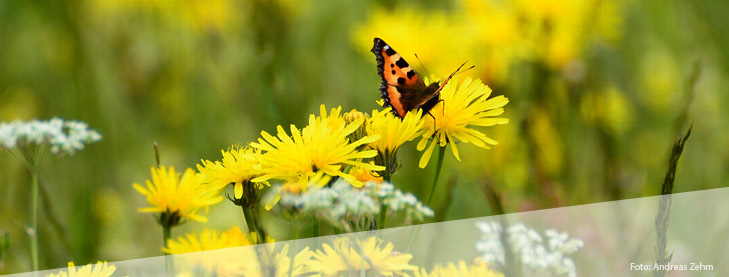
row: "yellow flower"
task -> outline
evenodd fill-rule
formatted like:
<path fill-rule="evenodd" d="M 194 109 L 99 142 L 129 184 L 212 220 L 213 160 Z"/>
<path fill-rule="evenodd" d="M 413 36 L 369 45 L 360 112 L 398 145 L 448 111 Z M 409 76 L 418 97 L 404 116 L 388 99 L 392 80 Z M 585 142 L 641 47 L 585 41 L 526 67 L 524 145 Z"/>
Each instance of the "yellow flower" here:
<path fill-rule="evenodd" d="M 408 112 L 403 119 L 398 118 L 392 112 L 390 107 L 381 111 L 373 110 L 371 119 L 367 121 L 366 128 L 368 135 L 379 135 L 381 139 L 369 144 L 369 148 L 377 150 L 377 155 L 375 158 L 375 163 L 386 168 L 379 174 L 389 181 L 391 176 L 399 169 L 400 165 L 396 157 L 398 148 L 406 142 L 417 138 L 423 131 L 422 127 L 423 123 L 421 120 L 422 110 Z"/>
<path fill-rule="evenodd" d="M 253 191 L 245 191 L 254 194 L 256 189 L 261 189 L 265 183 L 268 186 L 268 182 L 251 182 L 252 179 L 261 175 L 261 169 L 260 160 L 262 155 L 258 150 L 247 147 L 243 148 L 239 147 L 233 147 L 227 151 L 222 151 L 223 160 L 213 162 L 206 160 L 202 160 L 202 165 L 198 164 L 197 168 L 204 177 L 204 183 L 208 184 L 215 189 L 221 189 L 230 184 L 234 184 L 234 195 L 235 199 L 242 199 L 244 192 L 244 186 Z"/>
<path fill-rule="evenodd" d="M 264 274 L 261 269 L 270 267 L 261 267 L 261 263 L 267 264 L 275 263 L 276 272 L 275 276 L 287 276 L 291 265 L 291 259 L 288 255 L 289 245 L 285 244 L 279 253 L 270 256 L 272 260 L 266 260 L 262 253 L 273 253 L 274 249 L 273 244 L 262 245 L 257 249 L 253 247 L 240 247 L 253 245 L 255 240 L 255 233 L 247 234 L 242 232 L 240 228 L 234 227 L 229 230 L 222 232 L 206 229 L 198 234 L 188 234 L 184 237 L 179 237 L 177 241 L 169 239 L 168 246 L 162 250 L 169 254 L 178 254 L 202 251 L 206 251 L 197 253 L 179 256 L 185 259 L 192 268 L 199 266 L 213 273 L 217 276 L 271 276 L 271 274 Z M 307 247 L 295 255 L 293 276 L 304 274 L 304 267 L 312 255 Z M 217 251 L 207 251 L 208 250 L 219 250 Z"/>
<path fill-rule="evenodd" d="M 376 141 L 380 136 L 366 136 L 354 142 L 350 142 L 347 137 L 362 125 L 365 119 L 361 117 L 348 125 L 340 114 L 341 108 L 333 109 L 329 116 L 323 104 L 320 109 L 320 116 L 310 115 L 308 126 L 300 130 L 294 125 L 290 126 L 291 136 L 279 125 L 277 129 L 277 138 L 263 131 L 257 143 L 251 143 L 251 147 L 266 151 L 261 160 L 263 175 L 254 179 L 254 183 L 276 178 L 285 181 L 284 188 L 291 192 L 298 192 L 305 191 L 311 182 L 323 187 L 330 177 L 341 177 L 355 186 L 362 186 L 362 183 L 353 176 L 345 172 L 344 167 L 347 165 L 358 166 L 372 170 L 382 170 L 382 167 L 362 162 L 361 159 L 374 157 L 377 152 L 373 150 L 357 151 L 357 147 Z"/>
<path fill-rule="evenodd" d="M 105 277 L 111 276 L 115 272 L 116 268 L 114 265 L 107 265 L 106 261 L 103 262 L 99 261 L 94 265 L 90 264 L 81 267 L 77 270 L 72 261 L 68 263 L 68 271 L 61 271 L 56 274 L 50 274 L 46 277 Z"/>
<path fill-rule="evenodd" d="M 485 262 L 474 262 L 474 264 L 469 266 L 464 261 L 460 261 L 457 265 L 450 263 L 446 266 L 436 265 L 433 270 L 429 273 L 423 268 L 414 275 L 420 277 L 448 277 L 452 276 L 471 277 L 502 277 L 504 274 L 490 270 Z"/>
<path fill-rule="evenodd" d="M 288 256 L 289 244 L 285 244 L 280 252 L 276 254 L 274 260 L 276 268 L 276 271 L 274 276 L 278 277 L 291 276 L 299 276 L 307 273 L 307 266 L 311 259 L 313 252 L 307 247 L 294 256 L 293 271 L 290 275 L 289 273 L 292 265 L 291 260 Z M 272 274 L 264 274 L 264 276 L 269 276 Z"/>
<path fill-rule="evenodd" d="M 366 127 L 368 135 L 379 135 L 380 139 L 374 142 L 369 143 L 369 147 L 376 150 L 380 153 L 395 153 L 401 145 L 418 137 L 423 132 L 422 128 L 423 122 L 420 120 L 422 116 L 422 110 L 408 112 L 403 119 L 394 116 L 390 107 L 381 111 L 373 110 L 371 118 Z"/>
<path fill-rule="evenodd" d="M 350 174 L 356 178 L 359 181 L 363 183 L 372 182 L 381 183 L 383 182 L 383 178 L 378 174 L 374 174 L 370 169 L 359 167 L 354 167 L 350 172 Z"/>
<path fill-rule="evenodd" d="M 466 79 L 462 84 L 458 85 L 458 81 L 455 76 L 440 92 L 442 101 L 435 106 L 429 113 L 433 115 L 423 116 L 425 130 L 418 145 L 418 150 L 425 150 L 420 160 L 419 167 L 424 168 L 428 163 L 436 144 L 444 148 L 449 144 L 455 157 L 460 161 L 460 157 L 456 145 L 459 142 L 472 143 L 477 146 L 488 149 L 488 144 L 494 145 L 498 143 L 471 126 L 489 126 L 508 123 L 508 119 L 495 117 L 504 113 L 503 107 L 510 101 L 505 96 L 499 96 L 489 99 L 492 90 L 479 80 Z M 430 146 L 425 149 L 431 139 Z"/>
<path fill-rule="evenodd" d="M 159 168 L 151 167 L 152 180 L 146 180 L 146 188 L 136 183 L 132 185 L 139 193 L 147 197 L 147 202 L 152 206 L 138 209 L 141 212 L 161 213 L 160 220 L 161 225 L 168 224 L 172 226 L 179 224 L 181 219 L 188 219 L 202 222 L 206 222 L 207 218 L 196 213 L 201 208 L 207 208 L 222 201 L 222 196 L 218 195 L 218 191 L 209 189 L 202 185 L 202 175 L 196 173 L 190 168 L 186 169 L 181 179 L 172 166 L 168 169 L 161 165 Z"/>
<path fill-rule="evenodd" d="M 227 251 L 211 251 L 179 256 L 187 261 L 183 264 L 193 267 L 201 267 L 220 276 L 226 276 L 245 275 L 246 273 L 259 272 L 259 265 L 255 249 L 248 247 L 243 248 L 238 248 Z M 251 234 L 244 234 L 239 227 L 235 227 L 226 231 L 220 232 L 216 230 L 205 229 L 199 233 L 188 234 L 184 237 L 178 237 L 177 241 L 169 238 L 167 242 L 168 246 L 162 249 L 165 253 L 172 254 L 178 254 L 210 250 L 252 245 L 255 240 L 255 235 Z M 234 251 L 236 255 L 232 255 L 230 251 Z"/>
<path fill-rule="evenodd" d="M 409 5 L 395 10 L 382 8 L 371 9 L 365 23 L 354 26 L 351 33 L 355 49 L 359 49 L 364 54 L 371 58 L 372 62 L 376 61 L 370 51 L 374 37 L 381 37 L 390 44 L 393 48 L 398 50 L 400 55 L 412 64 L 418 61 L 415 57 L 415 52 L 430 72 L 439 76 L 448 74 L 454 70 L 457 65 L 453 61 L 464 61 L 473 57 L 471 51 L 474 40 L 469 36 L 464 35 L 465 30 L 454 24 L 456 20 L 449 14 L 441 11 L 427 10 L 419 8 L 412 8 L 416 5 Z"/>
<path fill-rule="evenodd" d="M 332 246 L 326 243 L 322 245 L 323 250 L 318 250 L 313 255 L 313 259 L 309 262 L 308 266 L 311 273 L 327 276 L 335 276 L 346 275 L 349 273 L 359 275 L 360 271 L 374 272 L 381 276 L 408 275 L 404 272 L 417 270 L 417 267 L 409 264 L 413 256 L 409 254 L 399 254 L 392 251 L 394 247 L 391 243 L 387 243 L 383 248 L 383 241 L 376 237 L 371 237 L 363 241 L 357 240 L 353 241 L 346 237 L 341 238 L 337 238 L 333 241 Z"/>
<path fill-rule="evenodd" d="M 172 254 L 177 254 L 201 251 L 218 249 L 242 246 L 253 245 L 256 239 L 253 234 L 245 234 L 237 226 L 222 232 L 215 230 L 207 229 L 207 228 L 198 234 L 188 234 L 184 237 L 178 237 L 177 241 L 168 238 L 167 247 L 162 249 L 165 253 Z"/>
<path fill-rule="evenodd" d="M 366 126 L 370 116 L 367 114 L 354 109 L 344 114 L 343 117 L 347 124 L 350 124 L 361 118 L 365 118 L 365 122 L 355 131 L 348 135 L 349 142 L 353 142 L 359 140 L 367 135 Z"/>

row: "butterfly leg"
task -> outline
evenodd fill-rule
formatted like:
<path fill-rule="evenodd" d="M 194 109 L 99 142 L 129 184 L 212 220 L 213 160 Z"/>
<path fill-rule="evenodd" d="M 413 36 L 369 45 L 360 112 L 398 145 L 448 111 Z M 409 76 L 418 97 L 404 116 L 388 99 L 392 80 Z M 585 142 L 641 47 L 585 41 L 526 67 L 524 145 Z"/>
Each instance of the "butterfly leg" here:
<path fill-rule="evenodd" d="M 428 111 L 427 114 L 431 117 L 433 118 L 433 130 L 436 130 L 436 119 L 430 111 Z"/>

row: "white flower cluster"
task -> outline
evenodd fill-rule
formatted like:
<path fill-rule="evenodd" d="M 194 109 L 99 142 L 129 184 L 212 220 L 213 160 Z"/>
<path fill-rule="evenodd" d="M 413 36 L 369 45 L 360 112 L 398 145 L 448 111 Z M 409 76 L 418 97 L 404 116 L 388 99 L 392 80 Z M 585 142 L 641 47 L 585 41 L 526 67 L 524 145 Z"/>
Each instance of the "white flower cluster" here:
<path fill-rule="evenodd" d="M 544 232 L 544 237 L 538 232 L 533 229 L 528 228 L 522 223 L 511 225 L 506 231 L 509 244 L 516 258 L 520 259 L 524 272 L 530 272 L 536 275 L 576 276 L 576 267 L 574 262 L 569 256 L 579 250 L 583 245 L 583 241 L 579 239 L 569 239 L 567 232 L 559 232 L 553 229 L 549 229 Z M 494 262 L 504 265 L 504 250 L 501 238 L 502 226 L 495 222 L 481 222 L 476 225 L 482 233 L 482 239 L 477 242 L 476 247 L 486 262 Z"/>
<path fill-rule="evenodd" d="M 419 202 L 417 198 L 411 193 L 404 193 L 397 189 L 395 189 L 393 185 L 389 183 L 375 184 L 377 183 L 368 183 L 367 186 L 370 189 L 375 189 L 375 194 L 385 206 L 387 206 L 389 210 L 394 212 L 405 211 L 406 215 L 406 221 L 410 221 L 414 220 L 418 222 L 423 222 L 425 217 L 433 217 L 434 213 L 432 209 Z"/>
<path fill-rule="evenodd" d="M 0 123 L 0 146 L 9 149 L 21 148 L 27 145 L 32 144 L 40 145 L 49 144 L 51 153 L 72 155 L 75 151 L 84 149 L 85 143 L 91 143 L 101 140 L 101 135 L 96 131 L 88 128 L 88 126 L 85 122 L 75 121 L 65 121 L 59 118 L 54 118 L 46 121 L 36 120 L 25 122 L 18 120 L 8 123 L 4 122 Z"/>
<path fill-rule="evenodd" d="M 381 204 L 385 204 L 390 212 L 396 212 L 405 211 L 406 221 L 423 221 L 425 217 L 432 217 L 434 212 L 417 200 L 415 196 L 409 193 L 406 194 L 394 188 L 393 184 L 385 183 L 380 184 L 373 182 L 367 182 L 363 188 L 355 188 L 345 181 L 340 179 L 330 187 L 318 188 L 312 188 L 300 194 L 288 193 L 281 190 L 281 186 L 273 186 L 268 195 L 281 194 L 279 205 L 285 208 L 293 209 L 306 214 L 316 214 L 321 217 L 337 220 L 345 217 L 358 218 L 365 216 L 373 216 L 379 213 Z"/>

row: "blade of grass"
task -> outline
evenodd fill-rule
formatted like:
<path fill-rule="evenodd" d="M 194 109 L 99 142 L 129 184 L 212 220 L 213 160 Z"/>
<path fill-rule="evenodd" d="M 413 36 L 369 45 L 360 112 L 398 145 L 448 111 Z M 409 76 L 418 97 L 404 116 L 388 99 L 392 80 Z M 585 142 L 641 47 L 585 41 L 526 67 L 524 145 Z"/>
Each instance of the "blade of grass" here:
<path fill-rule="evenodd" d="M 683 151 L 685 143 L 691 134 L 692 125 L 688 130 L 685 135 L 676 140 L 674 143 L 669 161 L 669 166 L 665 176 L 664 181 L 661 187 L 661 196 L 659 200 L 659 208 L 655 220 L 656 236 L 656 263 L 660 265 L 666 264 L 672 260 L 673 253 L 667 253 L 667 237 L 671 208 L 672 202 L 671 195 L 673 192 L 677 165 Z M 657 269 L 653 271 L 653 275 L 657 277 L 662 277 L 667 275 L 667 270 Z"/>

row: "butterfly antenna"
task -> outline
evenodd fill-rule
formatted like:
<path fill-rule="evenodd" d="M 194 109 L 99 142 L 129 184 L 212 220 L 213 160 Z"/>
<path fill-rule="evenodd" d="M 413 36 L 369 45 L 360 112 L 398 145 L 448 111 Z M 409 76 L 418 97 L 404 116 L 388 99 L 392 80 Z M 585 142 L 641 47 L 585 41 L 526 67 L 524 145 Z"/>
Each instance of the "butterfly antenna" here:
<path fill-rule="evenodd" d="M 415 55 L 415 56 L 418 61 L 423 69 L 426 73 L 429 78 L 431 76 L 427 69 L 425 67 L 421 60 L 419 58 L 416 52 Z"/>
<path fill-rule="evenodd" d="M 475 68 L 475 65 L 474 65 L 470 66 L 470 67 L 459 72 L 458 70 L 456 74 L 460 74 L 472 69 Z M 465 63 L 464 64 L 465 66 Z"/>

